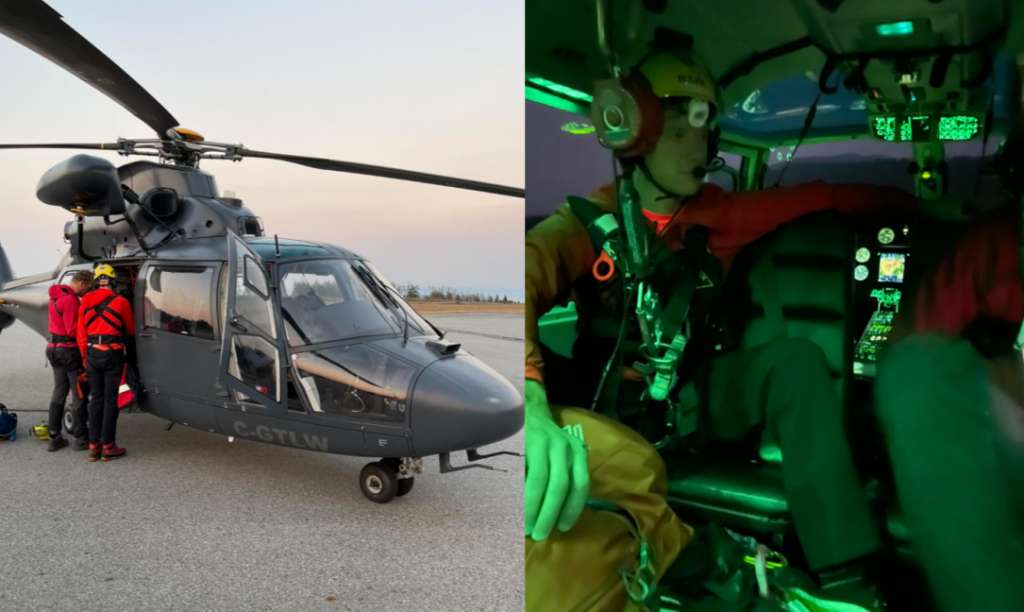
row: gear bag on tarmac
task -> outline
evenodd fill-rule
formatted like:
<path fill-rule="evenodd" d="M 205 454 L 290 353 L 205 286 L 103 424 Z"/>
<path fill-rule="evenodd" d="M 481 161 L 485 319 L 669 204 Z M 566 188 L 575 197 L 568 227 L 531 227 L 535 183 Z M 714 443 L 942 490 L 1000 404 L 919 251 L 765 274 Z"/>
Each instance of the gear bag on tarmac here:
<path fill-rule="evenodd" d="M 138 410 L 137 398 L 139 390 L 138 378 L 130 365 L 126 364 L 124 368 L 118 394 L 118 409 L 121 411 L 134 412 Z"/>
<path fill-rule="evenodd" d="M 18 418 L 16 413 L 9 413 L 5 405 L 0 404 L 0 441 L 7 440 L 12 441 L 16 440 Z"/>

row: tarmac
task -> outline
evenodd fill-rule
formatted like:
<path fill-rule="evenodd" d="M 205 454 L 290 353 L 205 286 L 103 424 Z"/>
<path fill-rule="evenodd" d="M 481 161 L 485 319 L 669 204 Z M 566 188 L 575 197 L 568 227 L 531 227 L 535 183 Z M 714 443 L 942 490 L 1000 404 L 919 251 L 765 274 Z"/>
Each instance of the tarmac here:
<path fill-rule="evenodd" d="M 524 610 L 523 489 L 526 468 L 521 458 L 505 456 L 485 461 L 508 472 L 473 470 L 440 475 L 437 457 L 428 457 L 411 493 L 384 506 L 367 501 L 358 488 L 357 475 L 369 459 L 316 453 L 225 437 L 180 426 L 165 432 L 166 421 L 146 414 L 123 414 L 118 423 L 118 441 L 130 454 L 114 463 L 88 463 L 85 454 L 66 448 L 54 453 L 27 432 L 30 426 L 45 421 L 53 374 L 45 364 L 43 339 L 19 322 L 0 334 L 0 401 L 20 417 L 18 440 L 0 445 L 0 611 L 252 610 L 257 611 L 353 610 L 465 612 L 518 611 Z M 523 314 L 437 315 L 427 317 L 456 341 L 511 381 L 522 392 Z M 523 431 L 485 450 L 524 451 Z M 452 463 L 465 464 L 465 455 L 459 453 Z"/>

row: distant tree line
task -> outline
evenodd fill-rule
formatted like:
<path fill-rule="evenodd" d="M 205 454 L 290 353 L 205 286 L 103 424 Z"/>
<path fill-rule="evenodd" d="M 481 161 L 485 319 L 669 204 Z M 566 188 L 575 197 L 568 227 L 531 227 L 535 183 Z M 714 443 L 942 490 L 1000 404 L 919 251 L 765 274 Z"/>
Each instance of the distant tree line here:
<path fill-rule="evenodd" d="M 494 294 L 485 295 L 485 294 L 460 291 L 451 287 L 437 286 L 431 286 L 424 288 L 412 283 L 398 283 L 395 288 L 407 299 L 416 299 L 465 302 L 514 304 L 518 302 L 509 299 L 507 295 L 501 296 Z"/>

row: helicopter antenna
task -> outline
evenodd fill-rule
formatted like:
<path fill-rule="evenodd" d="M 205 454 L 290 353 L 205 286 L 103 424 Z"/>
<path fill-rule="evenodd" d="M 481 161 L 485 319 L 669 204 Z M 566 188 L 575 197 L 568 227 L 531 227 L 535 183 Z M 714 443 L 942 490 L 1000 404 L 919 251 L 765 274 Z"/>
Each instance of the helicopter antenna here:
<path fill-rule="evenodd" d="M 276 257 L 279 259 L 281 255 L 279 246 L 278 235 L 276 234 L 274 235 L 275 241 Z"/>

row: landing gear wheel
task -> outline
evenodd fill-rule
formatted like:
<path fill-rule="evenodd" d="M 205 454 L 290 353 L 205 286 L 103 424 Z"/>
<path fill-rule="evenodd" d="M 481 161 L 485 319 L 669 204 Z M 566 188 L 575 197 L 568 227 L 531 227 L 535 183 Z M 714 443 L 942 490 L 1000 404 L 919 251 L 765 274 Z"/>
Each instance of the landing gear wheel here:
<path fill-rule="evenodd" d="M 63 430 L 71 435 L 73 431 L 74 419 L 73 408 L 65 405 L 62 421 Z"/>
<path fill-rule="evenodd" d="M 395 471 L 388 465 L 379 462 L 375 462 L 366 465 L 360 472 L 360 487 L 364 495 L 371 501 L 378 503 L 387 503 L 394 499 L 398 490 L 398 480 Z"/>
<path fill-rule="evenodd" d="M 412 490 L 414 483 L 414 477 L 410 477 L 405 479 L 401 479 L 397 481 L 397 496 L 401 497 L 407 494 Z"/>

